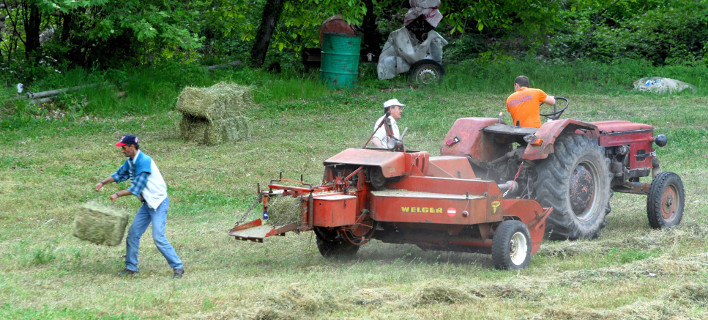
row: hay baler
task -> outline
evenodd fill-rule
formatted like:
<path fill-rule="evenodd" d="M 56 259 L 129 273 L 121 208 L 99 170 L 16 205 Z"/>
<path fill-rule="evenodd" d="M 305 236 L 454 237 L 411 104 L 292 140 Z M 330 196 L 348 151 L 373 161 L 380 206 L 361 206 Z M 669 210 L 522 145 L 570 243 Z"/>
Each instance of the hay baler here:
<path fill-rule="evenodd" d="M 553 209 L 542 207 L 538 202 L 528 199 L 505 199 L 496 181 L 477 178 L 467 156 L 447 156 L 431 157 L 426 151 L 407 151 L 400 147 L 397 151 L 373 148 L 349 148 L 326 160 L 323 181 L 319 186 L 281 178 L 272 180 L 267 190 L 258 190 L 258 197 L 244 217 L 257 205 L 262 203 L 263 217 L 250 221 L 242 219 L 228 233 L 237 239 L 262 242 L 265 238 L 290 232 L 315 231 L 318 250 L 324 257 L 355 254 L 360 246 L 374 238 L 387 243 L 411 243 L 424 249 L 454 251 L 491 253 L 494 266 L 499 269 L 520 269 L 525 267 L 542 242 L 545 230 L 545 219 Z M 279 207 L 276 212 L 275 202 L 289 198 L 291 204 Z"/>

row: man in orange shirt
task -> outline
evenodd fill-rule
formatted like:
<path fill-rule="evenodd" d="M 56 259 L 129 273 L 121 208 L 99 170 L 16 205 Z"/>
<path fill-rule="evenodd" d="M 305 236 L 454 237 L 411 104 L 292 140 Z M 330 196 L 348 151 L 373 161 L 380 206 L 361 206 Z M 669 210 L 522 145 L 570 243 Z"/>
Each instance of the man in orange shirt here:
<path fill-rule="evenodd" d="M 555 97 L 549 96 L 543 91 L 539 89 L 529 88 L 530 84 L 528 77 L 522 75 L 515 78 L 514 83 L 515 93 L 511 94 L 507 99 L 507 110 L 511 114 L 514 125 L 518 125 L 524 127 L 531 127 L 538 128 L 541 126 L 540 111 L 540 104 L 545 103 L 551 105 L 555 105 Z"/>

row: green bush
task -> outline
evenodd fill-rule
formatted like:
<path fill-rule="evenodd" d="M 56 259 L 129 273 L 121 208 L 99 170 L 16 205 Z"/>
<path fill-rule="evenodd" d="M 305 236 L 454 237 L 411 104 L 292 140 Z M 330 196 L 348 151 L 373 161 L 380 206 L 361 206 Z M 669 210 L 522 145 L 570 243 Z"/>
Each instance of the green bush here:
<path fill-rule="evenodd" d="M 618 59 L 646 59 L 656 65 L 680 64 L 693 66 L 700 65 L 705 66 L 708 61 L 706 56 L 708 33 L 708 3 L 704 1 L 649 1 L 635 4 L 631 3 L 616 2 L 612 5 L 597 8 L 589 6 L 582 9 L 562 11 L 561 16 L 565 24 L 559 29 L 559 33 L 551 38 L 548 54 L 551 58 L 570 59 L 584 57 L 609 64 Z"/>

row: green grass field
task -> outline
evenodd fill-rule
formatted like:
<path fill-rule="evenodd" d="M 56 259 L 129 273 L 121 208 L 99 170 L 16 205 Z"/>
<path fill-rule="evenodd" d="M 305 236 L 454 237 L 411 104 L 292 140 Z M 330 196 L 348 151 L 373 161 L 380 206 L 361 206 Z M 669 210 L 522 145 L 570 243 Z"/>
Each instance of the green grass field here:
<path fill-rule="evenodd" d="M 224 77 L 242 83 L 255 85 L 257 105 L 248 113 L 253 131 L 252 139 L 212 147 L 183 142 L 179 137 L 180 114 L 173 109 L 176 96 L 184 85 L 209 85 L 207 78 L 191 83 L 179 83 L 166 89 L 148 88 L 149 98 L 129 94 L 121 101 L 134 111 L 109 113 L 93 104 L 94 111 L 57 119 L 42 110 L 2 119 L 0 150 L 0 319 L 298 319 L 302 318 L 405 319 L 708 319 L 708 179 L 708 97 L 704 91 L 663 96 L 628 92 L 627 87 L 592 92 L 592 80 L 578 81 L 578 90 L 549 81 L 536 83 L 551 94 L 569 97 L 571 105 L 563 116 L 589 121 L 621 119 L 650 124 L 669 138 L 669 145 L 657 150 L 663 168 L 681 175 L 687 193 L 683 223 L 672 230 L 651 230 L 646 219 L 646 196 L 615 194 L 608 222 L 599 239 L 592 241 L 544 242 L 527 269 L 516 272 L 494 271 L 490 255 L 423 251 L 414 245 L 394 245 L 373 241 L 363 246 L 354 259 L 325 259 L 317 252 L 313 232 L 276 237 L 261 244 L 233 240 L 226 234 L 255 197 L 257 185 L 279 176 L 321 182 L 323 160 L 346 148 L 363 146 L 385 99 L 397 98 L 408 105 L 399 126 L 408 128 L 406 147 L 438 155 L 444 135 L 457 117 L 499 115 L 509 92 L 462 85 L 463 72 L 452 73 L 442 87 L 414 89 L 397 80 L 384 85 L 370 80 L 352 91 L 335 91 L 320 87 L 312 77 L 289 80 L 262 78 L 248 80 L 239 75 Z M 95 183 L 115 171 L 125 158 L 113 144 L 126 132 L 139 135 L 142 149 L 156 161 L 168 183 L 171 202 L 166 235 L 185 263 L 185 278 L 171 280 L 171 269 L 153 245 L 149 229 L 142 238 L 139 275 L 129 279 L 115 276 L 124 266 L 125 246 L 103 247 L 80 241 L 71 235 L 73 217 L 82 203 L 96 199 L 104 201 L 119 187 L 108 184 L 101 193 L 92 190 Z M 124 196 L 115 205 L 135 213 L 140 202 Z M 497 77 L 513 80 L 516 69 Z"/>

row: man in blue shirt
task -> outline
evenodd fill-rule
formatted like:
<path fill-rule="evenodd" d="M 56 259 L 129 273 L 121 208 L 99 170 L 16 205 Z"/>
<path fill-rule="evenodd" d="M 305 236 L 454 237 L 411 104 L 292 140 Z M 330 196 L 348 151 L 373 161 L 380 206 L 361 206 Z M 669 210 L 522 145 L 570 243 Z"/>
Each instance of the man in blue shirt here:
<path fill-rule="evenodd" d="M 173 269 L 173 278 L 181 278 L 184 272 L 183 264 L 165 236 L 166 217 L 169 206 L 169 199 L 167 195 L 167 188 L 163 178 L 155 163 L 150 157 L 139 150 L 138 138 L 134 135 L 125 135 L 115 145 L 121 147 L 121 151 L 127 158 L 123 165 L 113 174 L 95 185 L 95 190 L 99 192 L 106 183 L 114 182 L 118 183 L 130 179 L 131 183 L 130 188 L 116 192 L 110 196 L 111 201 L 115 201 L 118 197 L 134 195 L 143 203 L 136 215 L 126 237 L 126 268 L 118 274 L 122 276 L 136 274 L 138 270 L 138 255 L 140 238 L 151 223 L 154 243 Z"/>

